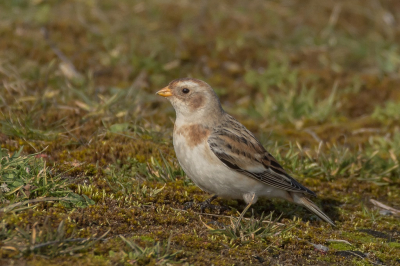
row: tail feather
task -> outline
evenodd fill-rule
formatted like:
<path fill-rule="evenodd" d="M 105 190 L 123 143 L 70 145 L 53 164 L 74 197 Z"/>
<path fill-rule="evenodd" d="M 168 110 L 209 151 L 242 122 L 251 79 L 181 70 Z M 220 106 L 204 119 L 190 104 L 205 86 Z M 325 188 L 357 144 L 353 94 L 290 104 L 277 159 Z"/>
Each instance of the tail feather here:
<path fill-rule="evenodd" d="M 322 211 L 316 206 L 316 204 L 306 197 L 301 195 L 293 195 L 294 197 L 294 202 L 305 207 L 312 212 L 318 216 L 318 217 L 327 222 L 333 226 L 336 226 L 332 220 Z"/>

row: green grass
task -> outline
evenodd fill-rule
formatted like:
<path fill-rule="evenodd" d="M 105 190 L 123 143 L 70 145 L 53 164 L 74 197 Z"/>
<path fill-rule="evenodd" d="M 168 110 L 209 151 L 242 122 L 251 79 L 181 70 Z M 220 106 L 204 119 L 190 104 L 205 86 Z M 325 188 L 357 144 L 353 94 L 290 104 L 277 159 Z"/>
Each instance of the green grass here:
<path fill-rule="evenodd" d="M 243 243 L 247 243 L 256 239 L 260 239 L 265 241 L 268 237 L 276 237 L 282 235 L 291 229 L 291 227 L 285 229 L 285 226 L 277 222 L 280 217 L 273 219 L 273 211 L 268 215 L 261 214 L 260 218 L 255 218 L 253 213 L 251 217 L 247 221 L 243 219 L 245 214 L 252 205 L 248 205 L 242 212 L 238 217 L 232 217 L 229 225 L 224 225 L 222 229 L 215 229 L 210 226 L 206 225 L 206 227 L 210 229 L 210 233 L 224 235 L 230 244 L 235 243 L 235 240 L 239 240 Z M 293 226 L 295 226 L 295 222 Z"/>
<path fill-rule="evenodd" d="M 65 221 L 61 221 L 56 229 L 46 220 L 42 227 L 35 223 L 32 228 L 28 229 L 21 228 L 17 226 L 14 233 L 9 230 L 5 230 L 7 225 L 3 223 L 3 228 L 2 237 L 6 239 L 2 248 L 4 250 L 15 252 L 14 256 L 18 257 L 27 256 L 31 254 L 39 254 L 48 257 L 55 257 L 64 254 L 68 254 L 79 253 L 86 249 L 86 250 L 106 236 L 108 232 L 98 238 L 73 238 L 77 234 L 75 230 L 67 234 L 67 226 L 65 225 Z"/>
<path fill-rule="evenodd" d="M 255 263 L 316 265 L 322 262 L 327 264 L 360 265 L 382 262 L 387 265 L 399 263 L 399 217 L 384 215 L 369 202 L 370 198 L 400 210 L 400 155 L 399 111 L 400 32 L 398 25 L 400 11 L 396 1 L 291 1 L 287 2 L 257 0 L 247 4 L 239 1 L 197 2 L 175 1 L 37 1 L 19 0 L 0 2 L 0 47 L 0 264 L 57 265 L 134 265 L 179 263 L 189 265 L 234 265 Z M 319 195 L 314 201 L 338 224 L 337 228 L 329 227 L 303 208 L 282 201 L 261 199 L 248 212 L 242 201 L 217 199 L 214 204 L 229 206 L 231 210 L 221 214 L 212 211 L 202 214 L 194 210 L 182 211 L 185 202 L 201 202 L 210 196 L 194 185 L 181 169 L 173 151 L 172 140 L 174 113 L 172 106 L 154 93 L 174 79 L 188 76 L 203 79 L 213 86 L 226 110 L 251 130 L 292 175 Z M 358 230 L 368 229 L 391 235 L 393 242 L 388 242 Z M 348 250 L 371 254 L 367 258 L 338 256 L 336 252 Z M 317 245 L 328 246 L 327 253 L 315 249 Z"/>
<path fill-rule="evenodd" d="M 130 250 L 123 255 L 127 257 L 127 261 L 131 264 L 137 263 L 138 264 L 147 264 L 151 263 L 162 264 L 173 263 L 175 256 L 181 252 L 179 251 L 172 253 L 170 250 L 171 240 L 171 236 L 165 246 L 159 243 L 161 242 L 156 242 L 154 246 L 142 248 L 134 242 L 129 240 L 122 236 L 119 237 L 126 243 Z"/>

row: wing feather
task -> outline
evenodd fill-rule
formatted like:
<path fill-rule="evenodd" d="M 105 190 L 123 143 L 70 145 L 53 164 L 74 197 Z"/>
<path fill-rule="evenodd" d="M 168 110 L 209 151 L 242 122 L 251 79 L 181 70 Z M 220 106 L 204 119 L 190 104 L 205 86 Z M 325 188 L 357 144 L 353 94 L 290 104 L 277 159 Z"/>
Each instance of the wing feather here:
<path fill-rule="evenodd" d="M 270 186 L 278 188 L 283 190 L 295 192 L 303 192 L 314 196 L 316 194 L 301 184 L 289 175 L 286 172 L 273 156 L 265 150 L 263 146 L 259 143 L 252 133 L 231 116 L 226 114 L 225 121 L 219 126 L 214 128 L 208 140 L 209 147 L 217 157 L 228 167 L 247 176 L 258 180 Z"/>

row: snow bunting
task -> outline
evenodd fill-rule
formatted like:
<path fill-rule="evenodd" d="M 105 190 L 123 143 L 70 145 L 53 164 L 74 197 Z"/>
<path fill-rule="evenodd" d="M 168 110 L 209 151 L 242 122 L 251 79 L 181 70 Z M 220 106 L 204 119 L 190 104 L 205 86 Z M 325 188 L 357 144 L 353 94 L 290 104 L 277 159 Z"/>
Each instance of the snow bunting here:
<path fill-rule="evenodd" d="M 314 192 L 302 185 L 288 174 L 270 153 L 266 151 L 253 134 L 235 119 L 224 111 L 216 94 L 206 82 L 196 79 L 189 78 L 175 79 L 166 87 L 156 93 L 159 95 L 165 97 L 170 101 L 176 112 L 176 119 L 173 134 L 173 145 L 179 162 L 186 174 L 203 190 L 214 195 L 210 201 L 219 196 L 223 198 L 242 199 L 248 204 L 256 202 L 259 197 L 276 198 L 281 198 L 305 207 L 330 224 L 334 225 L 333 221 L 314 204 L 306 195 L 316 196 Z"/>

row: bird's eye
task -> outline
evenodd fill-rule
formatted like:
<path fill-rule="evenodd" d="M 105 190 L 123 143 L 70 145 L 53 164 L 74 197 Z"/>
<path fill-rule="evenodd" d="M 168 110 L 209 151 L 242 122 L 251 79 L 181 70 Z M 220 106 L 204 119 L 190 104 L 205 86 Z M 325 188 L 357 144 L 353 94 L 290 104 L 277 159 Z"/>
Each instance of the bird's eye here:
<path fill-rule="evenodd" d="M 186 88 L 184 88 L 183 87 L 182 92 L 186 94 L 189 93 L 190 90 Z"/>

